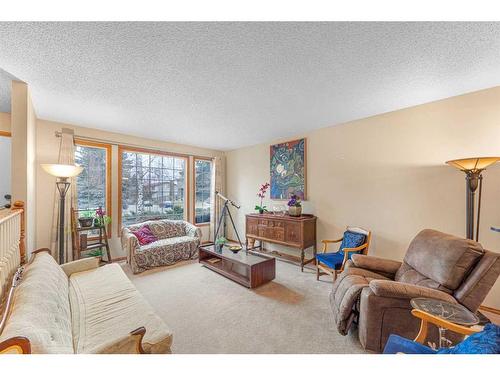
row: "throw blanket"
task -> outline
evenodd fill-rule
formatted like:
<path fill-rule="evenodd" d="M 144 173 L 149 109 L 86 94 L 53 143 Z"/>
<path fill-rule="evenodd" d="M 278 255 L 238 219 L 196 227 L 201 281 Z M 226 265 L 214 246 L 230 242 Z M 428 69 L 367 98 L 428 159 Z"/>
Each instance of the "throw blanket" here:
<path fill-rule="evenodd" d="M 359 300 L 360 295 L 364 287 L 368 287 L 370 281 L 374 279 L 386 279 L 385 277 L 367 270 L 350 267 L 339 275 L 333 284 L 333 289 L 330 295 L 330 302 L 338 332 L 342 335 L 347 335 L 348 332 L 357 314 L 355 307 Z"/>

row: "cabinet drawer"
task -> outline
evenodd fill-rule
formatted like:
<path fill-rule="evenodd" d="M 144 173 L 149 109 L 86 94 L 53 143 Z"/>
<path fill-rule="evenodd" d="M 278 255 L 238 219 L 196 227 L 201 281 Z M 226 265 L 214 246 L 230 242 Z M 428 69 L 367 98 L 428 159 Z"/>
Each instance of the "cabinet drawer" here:
<path fill-rule="evenodd" d="M 284 241 L 285 235 L 285 231 L 283 225 L 279 225 L 279 223 L 273 221 L 261 220 L 258 225 L 258 236 L 260 237 L 278 241 Z"/>
<path fill-rule="evenodd" d="M 275 220 L 266 219 L 262 219 L 260 220 L 259 221 L 259 226 L 263 226 L 271 228 L 281 228 L 285 227 L 284 222 Z"/>

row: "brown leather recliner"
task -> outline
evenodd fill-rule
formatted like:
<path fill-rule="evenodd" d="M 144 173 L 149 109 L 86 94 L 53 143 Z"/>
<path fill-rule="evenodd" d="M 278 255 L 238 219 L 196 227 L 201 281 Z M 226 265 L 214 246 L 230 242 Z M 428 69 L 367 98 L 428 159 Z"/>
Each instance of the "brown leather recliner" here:
<path fill-rule="evenodd" d="M 410 299 L 418 297 L 428 297 L 462 304 L 474 313 L 478 308 L 496 281 L 500 273 L 500 255 L 483 249 L 479 243 L 433 230 L 427 229 L 420 232 L 410 244 L 403 262 L 362 255 L 353 255 L 346 269 L 334 283 L 330 299 L 337 327 L 342 334 L 346 334 L 352 321 L 358 318 L 358 331 L 360 342 L 365 349 L 381 352 L 390 334 L 395 334 L 412 339 L 418 334 L 419 320 L 411 315 Z"/>

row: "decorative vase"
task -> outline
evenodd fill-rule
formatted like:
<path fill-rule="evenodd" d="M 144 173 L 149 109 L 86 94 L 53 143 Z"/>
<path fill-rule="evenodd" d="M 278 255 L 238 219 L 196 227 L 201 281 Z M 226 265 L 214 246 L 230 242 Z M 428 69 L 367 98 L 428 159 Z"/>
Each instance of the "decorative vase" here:
<path fill-rule="evenodd" d="M 264 212 L 264 210 L 263 209 L 259 209 L 259 214 L 263 214 Z"/>
<path fill-rule="evenodd" d="M 300 206 L 290 206 L 288 211 L 290 216 L 299 217 L 301 216 L 302 212 L 302 207 Z"/>

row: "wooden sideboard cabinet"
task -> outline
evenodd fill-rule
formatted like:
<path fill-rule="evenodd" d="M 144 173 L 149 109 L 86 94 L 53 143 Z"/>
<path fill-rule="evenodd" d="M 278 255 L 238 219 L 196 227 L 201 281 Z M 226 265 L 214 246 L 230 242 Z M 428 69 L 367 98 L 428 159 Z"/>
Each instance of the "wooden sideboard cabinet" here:
<path fill-rule="evenodd" d="M 300 250 L 300 259 L 301 271 L 303 271 L 304 265 L 314 261 L 316 253 L 316 217 L 312 215 L 303 215 L 300 217 L 294 217 L 287 215 L 282 216 L 271 214 L 246 214 L 246 239 L 248 248 L 255 248 L 255 241 L 258 240 L 260 244 L 260 248 L 262 251 L 262 243 L 266 242 L 278 244 Z M 305 261 L 305 249 L 313 247 L 314 257 Z"/>

